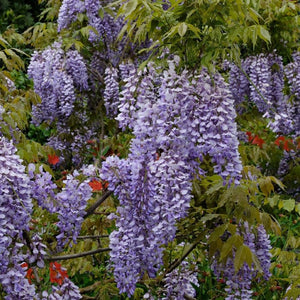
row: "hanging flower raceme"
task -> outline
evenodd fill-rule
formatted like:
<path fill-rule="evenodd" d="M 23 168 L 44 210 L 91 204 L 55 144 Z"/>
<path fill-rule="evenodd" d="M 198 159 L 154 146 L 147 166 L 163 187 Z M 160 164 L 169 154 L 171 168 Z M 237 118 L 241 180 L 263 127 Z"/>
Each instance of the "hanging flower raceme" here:
<path fill-rule="evenodd" d="M 138 73 L 132 64 L 129 72 L 123 72 L 125 85 L 120 95 L 118 120 L 121 128 L 131 127 L 135 138 L 131 140 L 130 153 L 127 159 L 120 159 L 116 156 L 108 157 L 102 166 L 101 178 L 109 182 L 108 188 L 118 197 L 120 204 L 117 210 L 116 222 L 117 230 L 110 235 L 111 261 L 114 267 L 114 276 L 120 291 L 133 295 L 137 281 L 146 272 L 153 278 L 162 264 L 163 246 L 175 238 L 176 222 L 187 214 L 191 198 L 192 180 L 196 174 L 204 174 L 199 165 L 204 153 L 210 155 L 215 166 L 215 172 L 219 173 L 226 180 L 231 180 L 238 184 L 242 169 L 237 148 L 238 142 L 236 137 L 235 112 L 233 106 L 233 98 L 221 76 L 217 74 L 214 77 L 215 84 L 205 71 L 195 76 L 184 70 L 178 74 L 176 70 L 177 59 L 169 62 L 169 69 L 159 72 L 152 63 Z"/>
<path fill-rule="evenodd" d="M 31 286 L 26 278 L 26 272 L 21 265 L 28 256 L 24 253 L 23 248 L 26 243 L 22 233 L 29 231 L 29 225 L 32 211 L 30 179 L 25 172 L 25 168 L 22 164 L 22 161 L 16 153 L 17 150 L 14 145 L 3 137 L 0 137 L 0 229 L 0 259 L 1 263 L 0 270 L 0 282 L 7 295 L 4 299 L 34 299 L 35 293 L 35 287 Z"/>
<path fill-rule="evenodd" d="M 61 192 L 57 193 L 54 200 L 58 203 L 56 211 L 58 213 L 58 217 L 59 221 L 57 225 L 61 233 L 56 237 L 58 242 L 58 248 L 60 249 L 66 245 L 71 240 L 75 243 L 80 231 L 83 220 L 83 216 L 85 215 L 85 209 L 88 201 L 92 195 L 92 189 L 89 184 L 89 180 L 85 180 L 81 182 L 75 177 L 80 174 L 75 171 L 73 175 L 67 175 L 67 179 L 62 182 L 65 184 Z"/>
<path fill-rule="evenodd" d="M 293 54 L 293 61 L 284 66 L 282 58 L 275 51 L 268 54 L 262 54 L 248 57 L 241 61 L 241 66 L 239 67 L 233 64 L 228 64 L 230 69 L 229 74 L 229 79 L 230 89 L 234 97 L 236 106 L 240 110 L 239 104 L 244 101 L 250 101 L 255 104 L 260 112 L 266 117 L 270 118 L 269 126 L 271 130 L 280 134 L 299 136 L 300 132 L 300 110 L 299 75 L 300 57 L 298 52 Z M 286 77 L 290 92 L 284 93 L 285 84 L 284 79 Z"/>
<path fill-rule="evenodd" d="M 51 46 L 40 52 L 35 51 L 31 59 L 28 69 L 28 76 L 33 79 L 35 92 L 41 97 L 42 102 L 34 107 L 33 105 L 32 116 L 32 122 L 37 125 L 44 121 L 51 123 L 57 119 L 63 121 L 65 124 L 65 119 L 69 117 L 74 107 L 74 103 L 76 100 L 76 88 L 82 89 L 86 89 L 88 85 L 87 80 L 88 79 L 87 72 L 83 59 L 78 52 L 74 50 L 70 50 L 65 54 L 61 47 L 61 43 L 56 42 Z"/>

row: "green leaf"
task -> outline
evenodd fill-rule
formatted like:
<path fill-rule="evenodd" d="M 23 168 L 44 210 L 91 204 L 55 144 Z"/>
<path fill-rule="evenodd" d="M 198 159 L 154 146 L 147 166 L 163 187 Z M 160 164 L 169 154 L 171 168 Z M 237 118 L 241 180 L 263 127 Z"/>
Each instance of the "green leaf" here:
<path fill-rule="evenodd" d="M 236 252 L 235 256 L 234 261 L 235 272 L 239 272 L 237 271 L 245 264 L 243 263 L 247 263 L 250 268 L 253 262 L 252 253 L 249 247 L 243 244 L 243 245 L 240 246 Z"/>
<path fill-rule="evenodd" d="M 282 208 L 285 210 L 288 210 L 286 211 L 291 212 L 295 207 L 295 199 L 290 199 L 286 200 L 282 200 L 283 204 Z"/>
<path fill-rule="evenodd" d="M 259 23 L 259 19 L 263 19 L 258 12 L 254 10 L 254 9 L 250 7 L 249 10 L 249 14 L 252 19 L 257 23 Z"/>
<path fill-rule="evenodd" d="M 224 233 L 227 228 L 228 224 L 225 224 L 218 226 L 211 234 L 208 240 L 208 243 L 210 243 L 217 240 L 220 236 L 224 234 Z"/>
<path fill-rule="evenodd" d="M 269 177 L 271 180 L 271 181 L 275 183 L 283 190 L 285 189 L 285 186 L 280 180 L 273 176 L 269 176 Z"/>
<path fill-rule="evenodd" d="M 183 23 L 178 24 L 178 34 L 182 37 L 184 36 L 186 32 L 188 27 L 186 23 L 185 22 L 181 22 Z"/>
<path fill-rule="evenodd" d="M 260 188 L 264 195 L 268 197 L 270 194 L 270 193 L 274 191 L 274 186 L 273 186 L 271 178 L 268 176 L 269 177 L 261 178 L 260 178 L 258 183 L 259 183 Z"/>
<path fill-rule="evenodd" d="M 214 182 L 216 183 L 210 187 L 206 192 L 206 194 L 210 195 L 211 194 L 212 194 L 217 191 L 223 188 L 224 188 L 223 180 L 219 180 L 218 182 Z"/>
<path fill-rule="evenodd" d="M 269 31 L 264 28 L 264 27 L 260 25 L 259 28 L 258 32 L 258 36 L 265 41 L 270 43 L 271 41 L 271 37 Z"/>
<path fill-rule="evenodd" d="M 221 215 L 219 214 L 207 214 L 203 217 L 202 217 L 200 221 L 205 222 L 209 220 L 211 220 L 219 217 Z"/>
<path fill-rule="evenodd" d="M 275 196 L 271 198 L 267 198 L 267 202 L 272 208 L 277 205 L 278 205 L 280 198 L 280 196 L 279 195 L 275 195 Z"/>
<path fill-rule="evenodd" d="M 199 28 L 194 26 L 195 25 L 189 24 L 187 25 L 190 30 L 194 33 L 196 37 L 200 39 L 200 34 L 201 32 Z"/>
<path fill-rule="evenodd" d="M 137 8 L 138 2 L 137 0 L 131 0 L 127 2 L 124 6 L 122 10 L 122 11 L 126 17 L 127 17 L 134 12 L 135 9 Z"/>
<path fill-rule="evenodd" d="M 220 255 L 220 259 L 221 261 L 228 257 L 228 256 L 232 251 L 233 247 L 238 248 L 243 244 L 243 238 L 238 234 L 236 234 L 232 236 L 228 238 L 228 239 L 224 244 L 221 250 Z"/>

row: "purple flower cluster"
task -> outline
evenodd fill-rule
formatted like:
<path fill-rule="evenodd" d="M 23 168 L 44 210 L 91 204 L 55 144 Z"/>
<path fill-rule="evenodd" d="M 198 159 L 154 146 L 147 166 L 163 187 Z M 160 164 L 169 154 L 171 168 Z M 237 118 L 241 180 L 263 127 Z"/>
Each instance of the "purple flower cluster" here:
<path fill-rule="evenodd" d="M 272 255 L 269 251 L 272 249 L 270 241 L 265 229 L 263 225 L 259 225 L 257 229 L 258 230 L 256 244 L 256 254 L 259 261 L 261 265 L 263 272 L 263 276 L 265 280 L 268 280 L 271 276 L 270 269 L 271 263 L 271 259 Z"/>
<path fill-rule="evenodd" d="M 3 288 L 6 293 L 5 300 L 29 300 L 38 299 L 38 295 L 36 293 L 34 285 L 29 284 L 28 280 L 25 277 L 27 272 L 20 266 L 15 265 L 14 268 L 10 268 L 5 274 L 1 276 L 1 283 Z M 14 254 L 16 253 L 12 253 L 12 255 Z"/>
<path fill-rule="evenodd" d="M 116 68 L 110 67 L 112 68 L 106 68 L 105 73 L 105 88 L 103 96 L 107 115 L 112 117 L 116 116 L 118 112 L 119 96 L 119 80 L 118 71 Z"/>
<path fill-rule="evenodd" d="M 233 64 L 226 64 L 230 66 L 229 77 L 229 81 L 230 89 L 233 95 L 238 110 L 239 105 L 242 101 L 247 100 L 253 102 L 264 116 L 270 118 L 269 127 L 275 132 L 285 135 L 290 135 L 299 136 L 300 132 L 300 94 L 299 83 L 300 77 L 299 73 L 300 65 L 299 53 L 293 54 L 293 61 L 284 67 L 282 59 L 275 51 L 268 54 L 260 54 L 256 56 L 251 56 L 241 61 L 241 68 Z M 284 79 L 286 76 L 290 91 L 289 95 L 284 95 Z"/>
<path fill-rule="evenodd" d="M 99 42 L 100 40 L 107 46 L 111 45 L 112 43 L 116 41 L 117 36 L 121 29 L 123 24 L 114 19 L 114 17 L 108 14 L 105 14 L 102 19 L 99 15 L 99 10 L 103 8 L 99 0 L 85 0 L 86 12 L 89 21 L 89 25 L 93 27 L 98 33 L 91 31 L 89 38 L 91 42 Z"/>
<path fill-rule="evenodd" d="M 299 52 L 295 52 L 292 56 L 294 61 L 285 66 L 285 70 L 284 68 L 286 78 L 287 78 L 290 88 L 290 93 L 295 96 L 299 101 L 300 97 L 300 54 Z"/>
<path fill-rule="evenodd" d="M 230 69 L 229 74 L 229 80 L 230 88 L 235 99 L 236 105 L 240 104 L 244 100 L 252 101 L 257 107 L 260 112 L 269 114 L 272 116 L 272 110 L 280 105 L 283 100 L 283 91 L 284 83 L 283 78 L 284 78 L 282 58 L 274 52 L 269 54 L 260 54 L 256 56 L 251 56 L 241 61 L 241 68 L 233 64 L 229 64 Z"/>
<path fill-rule="evenodd" d="M 271 70 L 269 64 L 269 59 L 263 54 L 257 55 L 259 56 L 252 57 L 251 62 L 249 68 L 249 77 L 251 81 L 250 88 L 250 101 L 254 102 L 260 112 L 264 112 L 269 111 L 272 104 L 271 101 L 271 94 L 272 90 L 271 81 Z"/>
<path fill-rule="evenodd" d="M 217 277 L 225 277 L 227 286 L 225 290 L 228 294 L 226 298 L 227 300 L 242 299 L 251 299 L 252 293 L 251 286 L 252 280 L 258 275 L 253 263 L 250 268 L 246 262 L 236 274 L 234 266 L 235 251 L 233 248 L 232 257 L 229 257 L 225 263 L 219 263 L 218 260 L 219 256 L 217 254 L 211 266 L 214 273 Z M 270 241 L 263 226 L 263 225 L 258 226 L 257 231 L 257 235 L 256 237 L 251 226 L 251 229 L 246 221 L 243 226 L 239 226 L 238 233 L 244 238 L 244 244 L 250 248 L 251 252 L 256 255 L 263 271 L 263 276 L 267 281 L 271 275 L 270 271 L 271 259 L 270 249 L 271 249 Z"/>
<path fill-rule="evenodd" d="M 88 75 L 86 65 L 82 57 L 77 50 L 69 50 L 66 54 L 66 61 L 65 65 L 66 71 L 72 78 L 74 83 L 74 86 L 80 89 L 81 90 L 87 90 L 88 88 Z"/>
<path fill-rule="evenodd" d="M 35 165 L 33 164 L 29 164 L 28 167 L 28 171 L 29 177 L 33 180 L 31 181 L 32 187 L 32 197 L 37 200 L 38 205 L 44 209 L 46 209 L 51 213 L 52 213 L 56 212 L 56 208 L 54 204 L 55 195 L 55 191 L 57 188 L 56 184 L 52 182 L 52 177 L 49 173 L 44 171 L 42 166 L 39 167 L 39 173 L 35 173 Z"/>
<path fill-rule="evenodd" d="M 82 58 L 76 51 L 72 50 L 68 51 L 66 55 L 61 48 L 61 44 L 56 42 L 50 47 L 41 52 L 34 52 L 28 68 L 28 76 L 33 79 L 35 92 L 41 97 L 42 102 L 32 108 L 32 122 L 37 125 L 44 121 L 51 123 L 57 119 L 64 120 L 69 117 L 73 110 L 76 97 L 75 87 L 83 88 L 87 88 L 87 72 Z"/>
<path fill-rule="evenodd" d="M 58 247 L 60 249 L 64 246 L 71 240 L 75 243 L 80 231 L 87 202 L 92 196 L 92 190 L 88 183 L 88 180 L 81 182 L 75 177 L 80 174 L 75 171 L 73 175 L 68 175 L 66 180 L 62 181 L 65 185 L 62 190 L 62 191 L 56 194 L 56 200 L 58 204 L 57 210 L 59 221 L 57 225 L 60 230 L 60 234 L 57 235 Z"/>
<path fill-rule="evenodd" d="M 16 149 L 12 143 L 1 137 L 0 140 L 0 227 L 0 259 L 1 263 L 0 270 L 0 282 L 7 295 L 4 299 L 34 299 L 35 293 L 34 287 L 30 286 L 25 276 L 25 271 L 21 268 L 21 263 L 25 260 L 26 256 L 23 252 L 23 247 L 25 243 L 22 233 L 30 230 L 28 224 L 31 218 L 32 209 L 31 196 L 31 186 L 29 177 L 25 174 L 25 167 L 22 165 L 22 161 L 16 153 Z"/>
<path fill-rule="evenodd" d="M 197 143 L 198 150 L 204 154 L 209 154 L 215 164 L 214 168 L 214 172 L 221 175 L 225 179 L 230 178 L 229 182 L 234 181 L 235 184 L 238 184 L 241 177 L 241 173 L 242 167 L 238 150 L 237 129 L 235 121 L 236 113 L 234 109 L 234 101 L 226 83 L 221 75 L 215 74 L 213 79 L 215 83 L 212 83 L 211 79 L 206 73 L 200 74 L 196 87 L 199 99 L 199 103 L 196 107 L 193 120 L 190 125 L 193 127 L 192 137 Z"/>
<path fill-rule="evenodd" d="M 60 8 L 57 22 L 58 24 L 58 30 L 59 32 L 63 29 L 68 27 L 70 24 L 76 20 L 79 13 L 83 13 L 85 9 L 85 6 L 83 1 L 79 0 L 63 0 L 62 4 Z"/>
<path fill-rule="evenodd" d="M 39 268 L 44 268 L 45 264 L 44 261 L 44 257 L 46 254 L 46 245 L 42 243 L 42 238 L 37 234 L 36 234 L 32 236 L 31 241 L 31 247 L 29 255 L 29 261 L 27 261 L 31 264 L 35 263 Z"/>
<path fill-rule="evenodd" d="M 169 61 L 169 68 L 159 73 L 154 64 L 149 64 L 144 70 L 137 72 L 133 65 L 120 75 L 129 76 L 123 79 L 125 84 L 120 97 L 119 113 L 117 119 L 121 128 L 131 127 L 135 138 L 131 140 L 130 153 L 127 159 L 120 159 L 114 156 L 106 159 L 101 168 L 101 178 L 109 182 L 108 188 L 118 197 L 120 204 L 117 210 L 116 223 L 117 229 L 110 235 L 111 258 L 114 268 L 114 276 L 120 291 L 132 295 L 137 281 L 145 272 L 154 277 L 162 264 L 162 246 L 173 240 L 176 232 L 176 222 L 186 215 L 191 198 L 192 180 L 195 174 L 204 174 L 199 165 L 203 154 L 209 154 L 216 165 L 215 169 L 225 180 L 231 177 L 235 184 L 239 182 L 241 169 L 242 169 L 237 148 L 238 144 L 236 137 L 235 112 L 233 108 L 233 99 L 221 75 L 215 74 L 214 79 L 215 85 L 212 84 L 212 80 L 205 71 L 195 76 L 184 70 L 178 74 L 176 67 L 178 62 L 176 57 L 174 61 Z"/>
<path fill-rule="evenodd" d="M 294 136 L 299 136 L 300 134 L 300 53 L 298 52 L 297 52 L 293 54 L 293 62 L 292 62 L 285 66 L 285 70 L 284 68 L 286 78 L 287 78 L 290 90 L 290 95 L 293 98 L 291 102 L 288 106 L 288 111 L 289 119 L 292 120 L 294 126 L 293 131 Z"/>
<path fill-rule="evenodd" d="M 171 299 L 182 300 L 186 299 L 186 296 L 195 297 L 196 293 L 195 289 L 192 284 L 199 286 L 197 278 L 197 273 L 189 269 L 189 265 L 187 261 L 183 261 L 180 266 L 167 275 L 164 281 L 164 285 L 165 295 L 162 299 Z"/>
<path fill-rule="evenodd" d="M 43 291 L 42 294 L 41 300 L 68 300 L 72 299 L 73 300 L 77 300 L 82 299 L 79 289 L 70 279 L 66 278 L 65 277 L 61 286 L 52 286 L 52 290 L 51 293 L 46 292 L 48 291 Z"/>
<path fill-rule="evenodd" d="M 238 105 L 248 98 L 250 94 L 250 91 L 249 80 L 246 75 L 249 71 L 250 59 L 246 59 L 241 61 L 241 67 L 236 66 L 238 65 L 233 64 L 229 64 L 229 81 L 230 89 L 234 98 L 236 107 L 238 108 Z"/>
<path fill-rule="evenodd" d="M 99 12 L 103 8 L 100 0 L 64 0 L 60 8 L 58 20 L 58 31 L 68 27 L 72 22 L 76 21 L 79 13 L 85 13 L 88 20 L 88 24 L 95 29 L 90 31 L 89 40 L 93 43 L 97 43 L 102 42 L 107 51 L 107 57 L 111 62 L 116 60 L 117 63 L 119 61 L 118 57 L 121 57 L 117 54 L 122 51 L 125 45 L 124 42 L 119 42 L 117 47 L 115 46 L 118 35 L 122 28 L 124 24 L 123 20 L 120 18 L 116 18 L 116 12 L 114 17 L 111 14 L 105 13 L 104 16 L 100 17 Z"/>
<path fill-rule="evenodd" d="M 120 64 L 120 74 L 124 84 L 123 88 L 120 94 L 119 105 L 119 113 L 116 119 L 119 123 L 119 127 L 123 129 L 123 130 L 127 127 L 132 128 L 131 122 L 136 111 L 135 103 L 136 105 L 135 93 L 138 87 L 139 80 L 139 76 L 136 67 L 133 63 L 126 64 Z"/>

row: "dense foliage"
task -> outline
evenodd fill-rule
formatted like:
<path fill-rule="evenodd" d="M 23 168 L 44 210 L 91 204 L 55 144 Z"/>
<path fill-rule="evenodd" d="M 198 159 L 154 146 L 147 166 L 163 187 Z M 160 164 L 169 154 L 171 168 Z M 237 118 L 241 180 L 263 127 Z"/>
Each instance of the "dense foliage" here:
<path fill-rule="evenodd" d="M 299 3 L 284 0 L 246 1 L 217 0 L 159 1 L 40 0 L 41 14 L 37 23 L 37 8 L 16 3 L 14 7 L 3 1 L 6 13 L 1 15 L 0 56 L 0 259 L 0 299 L 10 299 L 300 299 L 300 293 L 300 188 L 299 152 L 300 148 L 300 106 Z M 23 7 L 25 15 L 19 13 Z"/>

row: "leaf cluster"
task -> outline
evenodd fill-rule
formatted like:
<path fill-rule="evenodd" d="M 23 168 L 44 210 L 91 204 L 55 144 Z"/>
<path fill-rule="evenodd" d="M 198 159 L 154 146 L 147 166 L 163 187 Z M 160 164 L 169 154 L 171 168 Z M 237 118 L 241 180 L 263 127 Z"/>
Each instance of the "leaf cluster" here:
<path fill-rule="evenodd" d="M 297 38 L 299 32 L 298 5 L 289 1 L 245 1 L 219 0 L 209 1 L 205 0 L 167 1 L 130 0 L 125 2 L 119 10 L 119 15 L 124 17 L 127 21 L 120 35 L 126 34 L 135 42 L 141 42 L 149 39 L 153 41 L 153 45 L 149 49 L 155 57 L 167 48 L 172 53 L 180 56 L 184 65 L 194 67 L 205 66 L 211 68 L 216 61 L 227 59 L 238 62 L 241 56 L 248 55 L 254 52 L 271 51 L 281 38 L 286 41 L 285 55 L 289 46 L 289 53 L 298 47 Z"/>

